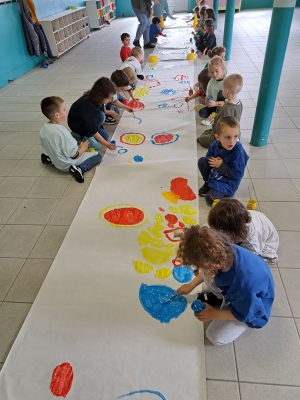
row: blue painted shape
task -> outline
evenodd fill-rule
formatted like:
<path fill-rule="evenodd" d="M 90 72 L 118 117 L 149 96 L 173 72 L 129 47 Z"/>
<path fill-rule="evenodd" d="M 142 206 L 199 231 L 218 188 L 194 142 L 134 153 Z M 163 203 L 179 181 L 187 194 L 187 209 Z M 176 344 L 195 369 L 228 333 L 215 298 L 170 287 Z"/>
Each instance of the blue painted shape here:
<path fill-rule="evenodd" d="M 162 95 L 167 95 L 165 96 L 169 95 L 173 95 L 177 93 L 177 90 L 173 89 L 164 89 L 159 93 Z"/>
<path fill-rule="evenodd" d="M 116 146 L 118 149 L 119 147 L 118 154 L 124 154 L 128 152 L 129 151 L 121 146 Z"/>
<path fill-rule="evenodd" d="M 174 108 L 181 108 L 182 107 L 184 103 L 180 102 L 174 104 Z"/>
<path fill-rule="evenodd" d="M 155 75 L 151 74 L 152 75 L 147 75 L 146 78 L 151 79 L 151 78 L 155 78 Z"/>
<path fill-rule="evenodd" d="M 188 84 L 191 82 L 188 80 L 181 80 L 183 81 L 179 81 L 178 83 L 183 84 Z"/>
<path fill-rule="evenodd" d="M 159 146 L 163 145 L 167 145 L 175 142 L 178 140 L 179 136 L 178 134 L 171 134 L 173 135 L 173 139 L 172 140 L 167 142 L 159 143 L 155 141 L 155 137 L 159 135 L 170 134 L 165 132 L 159 132 L 161 133 L 157 133 L 153 135 L 152 134 L 151 141 L 154 145 L 159 145 Z"/>
<path fill-rule="evenodd" d="M 176 292 L 176 291 L 171 288 L 164 285 L 153 285 L 149 286 L 145 284 L 141 284 L 139 292 L 139 297 L 141 304 L 145 310 L 147 312 L 155 319 L 159 320 L 162 323 L 170 323 L 171 319 L 178 318 L 185 310 L 187 306 L 187 302 L 185 297 L 181 295 L 175 297 L 169 302 L 162 304 L 172 297 Z"/>
<path fill-rule="evenodd" d="M 198 299 L 194 301 L 193 301 L 191 305 L 191 309 L 195 312 L 193 313 L 199 313 L 205 309 L 206 307 L 206 305 L 202 303 L 202 301 Z"/>
<path fill-rule="evenodd" d="M 174 267 L 173 270 L 173 276 L 177 281 L 181 283 L 185 283 L 190 282 L 193 278 L 193 270 L 191 267 L 187 266 L 181 266 L 177 267 Z"/>
<path fill-rule="evenodd" d="M 141 156 L 137 155 L 133 157 L 133 160 L 138 163 L 141 162 L 145 161 L 143 160 L 145 159 Z"/>
<path fill-rule="evenodd" d="M 162 103 L 158 105 L 158 108 L 165 108 L 169 107 L 169 104 L 167 103 Z"/>
<path fill-rule="evenodd" d="M 134 119 L 137 119 L 138 120 L 138 124 L 141 124 L 142 120 L 141 118 L 136 117 L 134 113 L 133 114 Z"/>
<path fill-rule="evenodd" d="M 148 393 L 153 394 L 157 396 L 163 400 L 166 400 L 165 396 L 163 396 L 160 392 L 149 390 L 138 390 L 140 391 L 135 391 L 121 396 L 117 398 L 120 399 L 126 397 L 133 396 L 131 395 L 142 393 Z"/>

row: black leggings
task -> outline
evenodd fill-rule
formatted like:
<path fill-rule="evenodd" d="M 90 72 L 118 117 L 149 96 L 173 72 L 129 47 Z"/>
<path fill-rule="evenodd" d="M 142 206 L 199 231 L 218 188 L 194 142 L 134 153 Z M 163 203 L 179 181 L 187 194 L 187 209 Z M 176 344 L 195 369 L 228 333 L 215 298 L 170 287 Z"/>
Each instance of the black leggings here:
<path fill-rule="evenodd" d="M 208 107 L 206 106 L 199 110 L 199 116 L 203 118 L 208 118 L 210 114 L 211 114 L 217 110 L 217 107 Z M 218 93 L 216 102 L 217 101 L 225 101 L 225 99 L 223 95 L 222 96 L 222 91 L 221 89 Z"/>

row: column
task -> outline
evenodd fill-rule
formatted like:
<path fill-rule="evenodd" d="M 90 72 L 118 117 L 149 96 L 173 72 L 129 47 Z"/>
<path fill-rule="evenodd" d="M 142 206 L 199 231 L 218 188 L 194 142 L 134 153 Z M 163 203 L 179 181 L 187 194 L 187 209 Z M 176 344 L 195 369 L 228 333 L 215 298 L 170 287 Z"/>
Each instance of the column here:
<path fill-rule="evenodd" d="M 230 60 L 231 48 L 232 44 L 233 26 L 234 22 L 235 4 L 235 0 L 227 0 L 226 5 L 225 21 L 224 30 L 223 45 L 226 49 L 226 54 L 225 59 L 226 61 Z"/>
<path fill-rule="evenodd" d="M 219 7 L 219 0 L 213 0 L 213 7 L 215 14 L 216 18 L 215 25 L 215 29 L 217 29 L 218 25 L 218 15 L 219 9 L 218 11 Z"/>

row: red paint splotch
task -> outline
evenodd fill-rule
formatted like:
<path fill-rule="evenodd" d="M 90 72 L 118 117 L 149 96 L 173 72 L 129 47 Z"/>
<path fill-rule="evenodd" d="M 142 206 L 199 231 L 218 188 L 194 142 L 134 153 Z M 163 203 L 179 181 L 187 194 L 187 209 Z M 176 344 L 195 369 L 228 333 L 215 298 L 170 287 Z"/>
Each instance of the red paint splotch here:
<path fill-rule="evenodd" d="M 178 242 L 182 239 L 179 237 L 175 237 L 174 234 L 174 232 L 179 231 L 183 230 L 182 229 L 178 227 L 176 228 L 171 229 L 167 230 L 164 230 L 163 232 L 165 236 L 169 241 L 174 242 Z M 173 232 L 173 235 L 170 234 L 172 234 Z"/>
<path fill-rule="evenodd" d="M 171 181 L 171 191 L 180 197 L 181 200 L 188 200 L 190 201 L 196 199 L 196 196 L 192 189 L 189 187 L 187 179 L 180 177 L 176 178 Z"/>
<path fill-rule="evenodd" d="M 103 218 L 109 222 L 115 225 L 126 226 L 133 226 L 140 223 L 144 220 L 145 216 L 143 211 L 135 207 L 124 207 L 120 208 L 116 208 L 108 211 L 104 213 Z"/>
<path fill-rule="evenodd" d="M 180 260 L 176 258 L 177 259 L 173 259 L 172 262 L 173 266 L 176 267 L 182 266 L 182 261 L 180 261 Z"/>
<path fill-rule="evenodd" d="M 126 102 L 126 104 L 127 106 L 132 108 L 135 111 L 140 111 L 144 109 L 145 107 L 144 103 L 141 102 L 136 100 L 131 100 L 133 101 Z"/>
<path fill-rule="evenodd" d="M 159 207 L 159 210 L 162 212 L 166 212 L 164 211 L 166 210 L 161 207 Z"/>
<path fill-rule="evenodd" d="M 168 222 L 168 226 L 171 228 L 174 228 L 176 223 L 178 222 L 178 219 L 175 215 L 171 214 L 167 214 L 166 216 L 165 214 L 165 218 Z"/>
<path fill-rule="evenodd" d="M 180 81 L 188 79 L 188 76 L 182 75 L 177 75 L 173 78 L 175 79 L 173 80 Z"/>
<path fill-rule="evenodd" d="M 153 139 L 156 143 L 161 144 L 168 143 L 172 141 L 174 137 L 174 135 L 170 133 L 166 133 L 164 134 L 160 134 L 155 136 Z"/>
<path fill-rule="evenodd" d="M 50 385 L 50 389 L 53 395 L 59 397 L 63 397 L 65 398 L 69 392 L 71 388 L 73 380 L 73 369 L 71 365 L 66 362 L 62 364 L 57 366 L 54 370 L 52 374 L 52 379 Z"/>
<path fill-rule="evenodd" d="M 154 82 L 150 85 L 152 86 L 149 86 L 149 89 L 153 89 L 161 85 L 162 84 L 158 81 L 154 79 L 152 79 L 151 82 Z"/>

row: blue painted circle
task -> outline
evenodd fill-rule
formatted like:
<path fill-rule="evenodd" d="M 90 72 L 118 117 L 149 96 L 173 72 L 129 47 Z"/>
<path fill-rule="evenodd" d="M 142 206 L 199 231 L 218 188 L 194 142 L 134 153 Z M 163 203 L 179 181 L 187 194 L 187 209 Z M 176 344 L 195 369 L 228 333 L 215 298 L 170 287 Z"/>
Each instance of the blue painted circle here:
<path fill-rule="evenodd" d="M 176 291 L 169 287 L 162 285 L 153 285 L 149 286 L 145 284 L 141 284 L 139 292 L 139 297 L 141 304 L 145 310 L 147 312 L 155 319 L 159 320 L 162 323 L 170 323 L 171 319 L 178 318 L 185 310 L 187 306 L 187 301 L 185 297 L 181 295 L 175 297 L 170 301 L 164 304 L 163 303 L 170 299 L 176 292 Z"/>
<path fill-rule="evenodd" d="M 174 267 L 173 270 L 173 275 L 174 279 L 181 283 L 185 283 L 190 282 L 193 278 L 193 270 L 191 267 L 185 266 L 181 266 L 177 267 Z"/>
<path fill-rule="evenodd" d="M 143 160 L 145 159 L 141 156 L 137 155 L 133 157 L 133 160 L 138 163 L 141 162 L 145 161 Z"/>
<path fill-rule="evenodd" d="M 166 400 L 165 396 L 163 396 L 160 392 L 149 390 L 140 390 L 136 391 L 123 395 L 117 398 L 120 399 L 126 397 L 130 397 L 136 394 L 145 393 L 152 394 L 162 399 L 162 400 Z"/>

